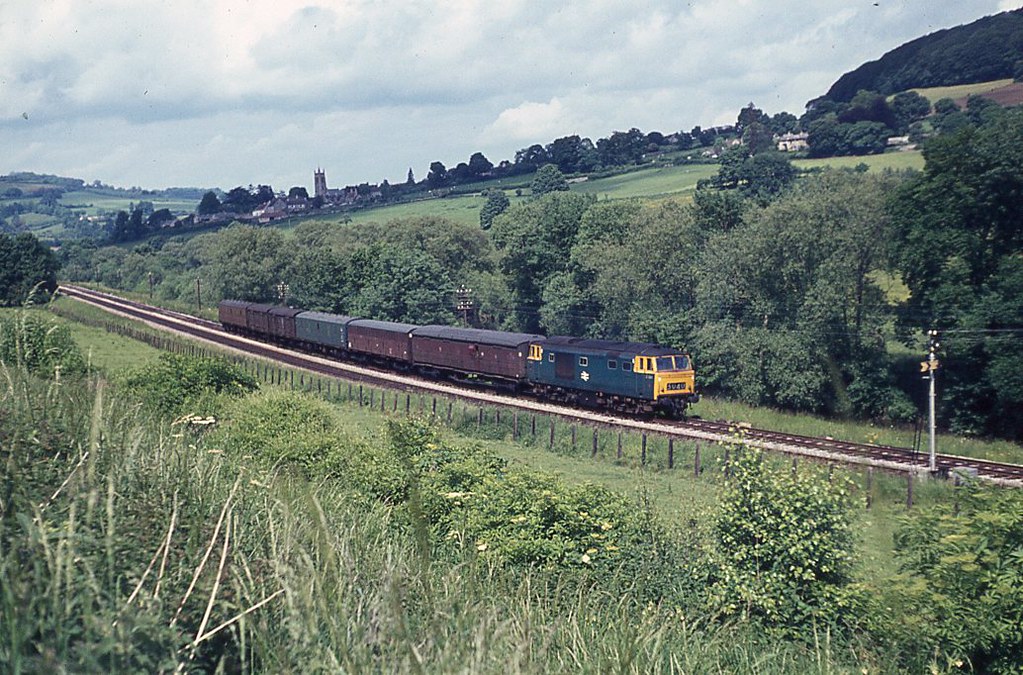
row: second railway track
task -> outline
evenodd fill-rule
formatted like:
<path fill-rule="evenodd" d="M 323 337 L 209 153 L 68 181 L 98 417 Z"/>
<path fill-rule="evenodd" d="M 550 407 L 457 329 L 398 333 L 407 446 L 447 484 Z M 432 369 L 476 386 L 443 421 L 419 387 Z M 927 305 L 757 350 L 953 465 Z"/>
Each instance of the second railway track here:
<path fill-rule="evenodd" d="M 733 442 L 739 434 L 745 443 L 768 450 L 835 463 L 876 467 L 888 471 L 927 474 L 927 457 L 908 448 L 858 443 L 758 429 L 739 424 L 701 420 L 674 421 L 648 420 L 614 416 L 600 411 L 582 410 L 486 390 L 473 389 L 445 382 L 435 382 L 412 376 L 324 358 L 226 333 L 218 323 L 73 285 L 61 285 L 60 290 L 63 294 L 119 314 L 239 352 L 263 358 L 324 375 L 400 389 L 422 391 L 469 400 L 479 404 L 496 405 L 566 418 L 590 424 L 713 442 Z M 958 470 L 974 473 L 983 480 L 1014 487 L 1023 487 L 1023 466 L 954 455 L 938 454 L 938 473 L 946 475 Z"/>

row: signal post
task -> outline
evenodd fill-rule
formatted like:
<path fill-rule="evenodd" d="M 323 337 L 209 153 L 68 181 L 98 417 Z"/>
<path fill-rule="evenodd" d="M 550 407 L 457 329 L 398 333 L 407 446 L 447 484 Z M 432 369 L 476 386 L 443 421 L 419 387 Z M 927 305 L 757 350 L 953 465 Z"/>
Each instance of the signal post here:
<path fill-rule="evenodd" d="M 932 474 L 937 471 L 936 456 L 936 373 L 940 363 L 936 355 L 936 351 L 940 347 L 937 330 L 931 329 L 928 333 L 929 343 L 927 360 L 921 363 L 921 372 L 928 373 L 927 378 L 929 382 L 929 470 Z"/>

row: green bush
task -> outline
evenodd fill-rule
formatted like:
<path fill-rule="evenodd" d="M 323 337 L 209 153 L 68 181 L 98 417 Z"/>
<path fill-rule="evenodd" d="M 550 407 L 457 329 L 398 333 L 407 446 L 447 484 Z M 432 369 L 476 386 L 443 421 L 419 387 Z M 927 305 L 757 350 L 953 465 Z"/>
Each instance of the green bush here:
<path fill-rule="evenodd" d="M 903 633 L 910 634 L 930 652 L 942 650 L 953 659 L 965 659 L 979 672 L 1018 673 L 1023 671 L 1023 497 L 1016 491 L 971 485 L 961 490 L 958 513 L 936 508 L 915 512 L 905 517 L 895 535 L 896 553 L 902 570 L 909 573 L 896 590 L 907 613 L 896 618 Z"/>
<path fill-rule="evenodd" d="M 0 319 L 0 362 L 12 367 L 19 366 L 38 376 L 49 378 L 80 375 L 86 371 L 86 363 L 68 328 L 33 311 L 20 310 L 11 317 Z"/>
<path fill-rule="evenodd" d="M 224 451 L 235 458 L 252 464 L 265 470 L 275 467 L 289 467 L 310 478 L 335 478 L 338 457 L 347 444 L 337 425 L 334 412 L 327 403 L 301 393 L 273 390 L 236 399 L 224 409 L 224 422 L 210 438 L 208 444 Z"/>
<path fill-rule="evenodd" d="M 856 588 L 851 583 L 853 537 L 850 523 L 848 490 L 842 485 L 831 483 L 815 473 L 799 473 L 795 475 L 769 469 L 760 450 L 736 445 L 727 467 L 730 477 L 725 490 L 716 524 L 716 537 L 719 555 L 711 595 L 713 607 L 724 615 L 756 620 L 787 632 L 808 634 L 815 624 L 837 624 L 839 619 L 854 620 L 860 615 Z"/>
<path fill-rule="evenodd" d="M 456 446 L 444 441 L 435 427 L 421 420 L 389 420 L 387 428 L 390 454 L 400 466 L 408 489 L 415 489 L 423 516 L 436 533 L 445 536 L 450 532 L 452 515 L 463 507 L 488 479 L 504 475 L 506 468 L 504 460 L 476 445 Z"/>
<path fill-rule="evenodd" d="M 200 358 L 174 354 L 164 354 L 156 364 L 134 369 L 123 376 L 123 383 L 130 395 L 136 397 L 151 410 L 159 414 L 171 416 L 210 414 L 217 409 L 217 398 L 222 395 L 237 396 L 257 388 L 256 381 L 237 367 L 222 359 Z"/>

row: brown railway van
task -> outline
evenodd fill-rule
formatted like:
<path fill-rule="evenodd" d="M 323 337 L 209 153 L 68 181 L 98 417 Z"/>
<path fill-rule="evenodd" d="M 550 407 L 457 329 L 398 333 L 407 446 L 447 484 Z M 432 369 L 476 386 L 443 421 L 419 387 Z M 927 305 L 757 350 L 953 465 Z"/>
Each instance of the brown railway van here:
<path fill-rule="evenodd" d="M 272 308 L 269 312 L 269 331 L 271 335 L 288 340 L 294 340 L 296 337 L 296 323 L 295 319 L 296 315 L 300 314 L 303 310 L 280 306 Z"/>
<path fill-rule="evenodd" d="M 530 342 L 543 340 L 543 336 L 533 334 L 515 333 L 488 330 L 431 325 L 415 328 L 412 332 L 412 358 L 416 366 L 429 366 L 441 369 L 518 381 L 526 378 L 526 364 Z"/>
<path fill-rule="evenodd" d="M 411 331 L 418 327 L 413 324 L 400 323 L 363 319 L 356 319 L 347 324 L 348 349 L 354 352 L 361 353 L 389 360 L 412 363 Z"/>
<path fill-rule="evenodd" d="M 218 320 L 226 327 L 237 329 L 243 331 L 247 328 L 246 315 L 246 308 L 251 303 L 243 301 L 231 300 L 224 300 L 218 304 Z"/>

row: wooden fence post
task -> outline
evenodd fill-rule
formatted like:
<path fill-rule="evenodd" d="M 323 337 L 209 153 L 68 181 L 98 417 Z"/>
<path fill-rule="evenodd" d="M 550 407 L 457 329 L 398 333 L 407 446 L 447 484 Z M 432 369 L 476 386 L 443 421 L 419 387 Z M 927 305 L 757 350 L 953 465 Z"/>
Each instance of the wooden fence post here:
<path fill-rule="evenodd" d="M 515 410 L 513 414 L 513 440 L 517 442 L 519 435 L 519 417 L 518 410 Z"/>
<path fill-rule="evenodd" d="M 555 432 L 555 423 L 554 418 L 551 418 L 550 424 L 549 443 L 549 448 L 553 449 L 554 444 Z"/>
<path fill-rule="evenodd" d="M 872 505 L 873 487 L 873 474 L 874 470 L 872 466 L 868 466 L 866 471 L 865 488 L 866 497 L 865 504 L 867 510 L 870 510 Z"/>
<path fill-rule="evenodd" d="M 673 470 L 674 466 L 674 439 L 669 437 L 668 444 L 668 468 Z"/>
<path fill-rule="evenodd" d="M 699 442 L 697 442 L 695 446 L 694 467 L 694 477 L 698 478 L 701 472 L 701 451 Z"/>
<path fill-rule="evenodd" d="M 641 465 L 645 465 L 647 457 L 647 435 L 645 432 L 642 434 L 641 455 Z"/>
<path fill-rule="evenodd" d="M 598 435 L 598 429 L 595 427 L 593 430 L 592 448 L 591 453 L 591 457 L 596 457 L 598 450 L 598 444 L 599 440 Z"/>
<path fill-rule="evenodd" d="M 911 509 L 913 505 L 914 477 L 913 473 L 907 473 L 907 491 L 906 508 Z"/>
<path fill-rule="evenodd" d="M 361 383 L 359 386 L 359 406 L 362 407 L 363 405 L 363 387 Z"/>

